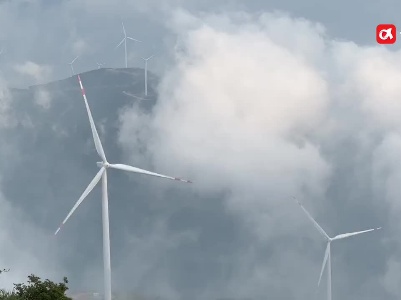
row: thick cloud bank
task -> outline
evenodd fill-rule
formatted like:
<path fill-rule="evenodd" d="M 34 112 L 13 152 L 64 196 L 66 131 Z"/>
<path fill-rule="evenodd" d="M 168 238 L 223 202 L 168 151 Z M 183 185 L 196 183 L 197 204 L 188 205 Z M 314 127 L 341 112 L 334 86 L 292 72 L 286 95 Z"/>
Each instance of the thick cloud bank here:
<path fill-rule="evenodd" d="M 351 42 L 333 40 L 325 34 L 324 27 L 302 19 L 295 19 L 280 13 L 252 15 L 242 13 L 232 14 L 194 15 L 179 10 L 171 18 L 169 25 L 179 37 L 174 52 L 175 66 L 165 74 L 159 88 L 159 101 L 149 116 L 134 108 L 121 114 L 120 142 L 133 162 L 143 161 L 144 157 L 151 158 L 155 169 L 172 170 L 191 177 L 196 183 L 193 188 L 207 203 L 209 194 L 224 202 L 226 214 L 234 214 L 251 237 L 242 254 L 237 253 L 233 270 L 222 284 L 204 292 L 208 297 L 218 292 L 238 297 L 260 298 L 265 296 L 306 299 L 312 297 L 323 255 L 323 240 L 320 245 L 300 237 L 319 235 L 291 199 L 292 194 L 304 201 L 330 235 L 383 225 L 385 230 L 336 244 L 333 249 L 333 289 L 336 297 L 344 299 L 374 299 L 379 295 L 398 297 L 399 291 L 393 281 L 400 277 L 399 258 L 398 183 L 399 117 L 401 110 L 399 102 L 400 53 L 377 47 L 361 47 Z M 137 146 L 141 142 L 145 143 L 145 149 Z"/>

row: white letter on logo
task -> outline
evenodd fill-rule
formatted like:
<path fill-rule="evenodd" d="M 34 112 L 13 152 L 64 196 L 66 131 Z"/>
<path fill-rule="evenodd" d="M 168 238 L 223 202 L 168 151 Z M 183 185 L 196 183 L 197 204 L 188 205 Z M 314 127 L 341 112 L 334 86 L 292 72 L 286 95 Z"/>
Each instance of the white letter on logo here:
<path fill-rule="evenodd" d="M 387 29 L 384 29 L 379 32 L 379 35 L 380 39 L 385 40 L 389 39 L 387 38 L 393 39 L 393 36 L 391 30 L 392 32 L 391 28 Z M 385 36 L 384 34 L 385 32 Z"/>

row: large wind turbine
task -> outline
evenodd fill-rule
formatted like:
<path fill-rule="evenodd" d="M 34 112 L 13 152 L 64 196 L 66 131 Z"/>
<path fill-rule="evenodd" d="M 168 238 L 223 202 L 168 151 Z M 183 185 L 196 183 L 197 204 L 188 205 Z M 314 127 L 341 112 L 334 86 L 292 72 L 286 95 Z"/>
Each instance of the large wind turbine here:
<path fill-rule="evenodd" d="M 129 39 L 137 42 L 141 42 L 141 41 L 128 36 L 127 36 L 126 32 L 123 21 L 122 23 L 122 25 L 124 36 L 124 37 L 121 41 L 115 48 L 116 50 L 124 41 L 125 55 L 125 67 L 128 68 L 127 48 L 127 39 Z"/>
<path fill-rule="evenodd" d="M 145 62 L 145 72 L 144 70 L 145 74 L 145 96 L 147 96 L 147 69 L 148 59 L 149 61 L 152 57 L 153 58 L 154 55 L 151 56 L 147 58 L 143 58 L 142 56 L 142 58 Z"/>
<path fill-rule="evenodd" d="M 71 68 L 72 76 L 74 76 L 75 75 L 73 67 L 73 63 L 77 60 L 79 56 L 78 56 L 74 58 L 69 64 Z"/>
<path fill-rule="evenodd" d="M 297 202 L 316 228 L 326 240 L 327 244 L 324 258 L 319 278 L 318 285 L 319 287 L 321 280 L 324 270 L 327 262 L 328 265 L 327 272 L 327 299 L 330 300 L 332 299 L 331 272 L 331 242 L 351 237 L 357 235 L 375 230 L 381 229 L 381 227 L 377 228 L 360 231 L 356 232 L 340 234 L 332 238 L 328 236 L 328 235 L 313 218 L 300 202 L 296 200 Z"/>
<path fill-rule="evenodd" d="M 111 275 L 110 252 L 109 221 L 108 203 L 107 180 L 107 169 L 109 168 L 132 172 L 147 175 L 153 176 L 190 183 L 190 181 L 185 180 L 164 175 L 152 172 L 123 164 L 110 164 L 107 160 L 98 134 L 95 126 L 80 77 L 78 74 L 78 79 L 88 115 L 93 137 L 96 150 L 102 161 L 97 163 L 100 169 L 71 210 L 58 229 L 56 230 L 55 235 L 60 231 L 62 224 L 63 226 L 77 208 L 79 206 L 100 180 L 102 177 L 102 212 L 103 234 L 103 249 L 104 271 L 104 284 L 105 300 L 111 300 Z"/>

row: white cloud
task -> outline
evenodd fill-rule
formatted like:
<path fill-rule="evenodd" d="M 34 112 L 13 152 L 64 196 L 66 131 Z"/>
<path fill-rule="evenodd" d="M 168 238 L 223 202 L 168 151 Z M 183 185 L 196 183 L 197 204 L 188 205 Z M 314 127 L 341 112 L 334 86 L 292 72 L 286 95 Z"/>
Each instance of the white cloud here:
<path fill-rule="evenodd" d="M 264 15 L 255 24 L 245 15 L 240 26 L 233 23 L 227 18 L 223 18 L 224 27 L 215 26 L 217 15 L 187 32 L 179 31 L 184 53 L 177 55 L 177 66 L 166 74 L 160 88 L 161 97 L 152 117 L 141 124 L 149 124 L 143 133 L 137 123 L 143 118 L 135 107 L 124 115 L 120 140 L 136 158 L 138 154 L 134 152 L 144 136 L 151 137 L 147 145 L 149 153 L 158 169 L 171 170 L 191 178 L 197 183 L 194 187 L 206 192 L 228 190 L 234 193 L 229 206 L 235 210 L 242 210 L 248 218 L 261 223 L 255 228 L 271 225 L 269 219 L 263 216 L 274 206 L 281 206 L 282 199 L 305 189 L 311 195 L 322 195 L 330 168 L 320 155 L 319 149 L 305 136 L 315 131 L 324 119 L 330 98 L 326 80 L 315 67 L 302 56 L 308 57 L 311 50 L 304 47 L 297 53 L 273 41 L 269 31 L 263 30 L 265 24 L 273 21 L 275 16 Z M 303 23 L 304 29 L 313 40 L 323 42 L 312 26 Z M 182 16 L 182 11 L 176 28 L 182 28 L 182 19 L 189 20 L 190 16 Z M 299 44 L 306 42 L 299 38 Z M 268 192 L 268 197 L 260 196 Z M 289 18 L 285 23 L 291 24 Z"/>
<path fill-rule="evenodd" d="M 34 96 L 35 103 L 41 107 L 46 110 L 50 108 L 51 103 L 52 99 L 50 92 L 48 90 L 41 88 L 37 90 L 36 89 Z"/>
<path fill-rule="evenodd" d="M 353 139 L 360 142 L 361 151 L 369 153 L 376 151 L 375 134 L 388 129 L 394 130 L 395 140 L 399 139 L 400 89 L 398 85 L 400 53 L 381 48 L 359 46 L 350 42 L 327 39 L 323 26 L 301 19 L 294 19 L 281 13 L 252 15 L 242 13 L 203 15 L 199 18 L 181 10 L 174 14 L 169 26 L 179 35 L 174 54 L 176 65 L 165 74 L 159 88 L 160 100 L 151 115 L 144 115 L 135 107 L 122 113 L 120 142 L 133 162 L 148 158 L 156 170 L 170 172 L 195 180 L 194 189 L 205 194 L 227 191 L 226 208 L 240 217 L 262 243 L 299 230 L 309 222 L 297 211 L 289 197 L 295 195 L 306 200 L 312 212 L 322 207 L 333 170 L 332 154 L 343 147 L 344 139 Z M 396 160 L 398 142 L 387 145 L 394 155 L 388 155 L 379 148 L 373 160 L 377 171 Z M 379 179 L 383 176 L 372 172 L 373 182 L 390 192 L 392 188 Z M 283 261 L 275 266 L 275 271 L 285 269 L 287 264 Z M 274 275 L 265 273 L 262 282 L 269 282 Z M 394 196 L 397 192 L 397 177 L 393 177 Z M 346 278 L 346 273 L 336 269 L 337 277 Z M 255 273 L 247 278 L 260 277 Z M 385 158 L 384 163 L 375 160 Z M 388 202 L 393 196 L 387 195 Z M 257 284 L 257 280 L 248 284 Z"/>
<path fill-rule="evenodd" d="M 89 48 L 87 43 L 82 39 L 78 39 L 73 43 L 73 47 L 72 45 L 74 55 L 78 56 L 82 55 L 87 52 L 87 51 Z"/>
<path fill-rule="evenodd" d="M 45 65 L 41 65 L 31 61 L 26 61 L 25 63 L 16 65 L 14 68 L 15 71 L 22 75 L 28 76 L 35 80 L 36 83 L 45 83 L 51 78 L 52 72 L 52 68 L 49 66 Z"/>
<path fill-rule="evenodd" d="M 390 259 L 387 264 L 387 269 L 386 273 L 383 278 L 383 284 L 388 292 L 393 295 L 397 296 L 401 293 L 401 289 L 399 283 L 401 279 L 401 266 L 400 262 L 395 259 Z"/>

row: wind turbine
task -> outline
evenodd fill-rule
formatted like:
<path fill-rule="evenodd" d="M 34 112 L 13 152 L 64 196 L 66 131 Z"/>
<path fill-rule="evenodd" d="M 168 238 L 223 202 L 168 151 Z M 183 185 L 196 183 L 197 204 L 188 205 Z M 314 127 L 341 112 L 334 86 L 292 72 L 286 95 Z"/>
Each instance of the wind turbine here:
<path fill-rule="evenodd" d="M 72 76 L 74 76 L 75 75 L 73 67 L 73 63 L 77 60 L 79 56 L 78 56 L 74 58 L 69 64 L 71 68 Z"/>
<path fill-rule="evenodd" d="M 147 69 L 148 59 L 149 61 L 152 57 L 153 58 L 154 55 L 151 56 L 147 58 L 143 58 L 142 56 L 142 58 L 145 62 L 145 96 L 147 96 Z"/>
<path fill-rule="evenodd" d="M 344 239 L 353 236 L 372 231 L 381 229 L 381 227 L 360 231 L 349 233 L 339 234 L 332 238 L 328 236 L 328 235 L 313 218 L 300 202 L 296 199 L 297 202 L 316 228 L 326 240 L 327 244 L 324 258 L 320 274 L 318 284 L 318 288 L 327 262 L 328 265 L 327 272 L 328 275 L 327 278 L 327 299 L 330 300 L 332 299 L 331 272 L 331 242 L 338 240 Z"/>
<path fill-rule="evenodd" d="M 99 70 L 104 64 L 105 63 L 100 63 L 96 62 L 96 63 L 98 67 Z"/>
<path fill-rule="evenodd" d="M 96 150 L 102 161 L 96 163 L 100 169 L 73 207 L 72 209 L 56 231 L 55 235 L 59 232 L 61 228 L 96 185 L 102 177 L 102 208 L 103 242 L 104 279 L 104 286 L 105 300 L 111 300 L 111 275 L 110 252 L 109 220 L 108 203 L 107 180 L 107 169 L 110 168 L 147 175 L 159 177 L 173 180 L 177 180 L 182 182 L 191 183 L 191 181 L 180 179 L 156 173 L 123 164 L 110 164 L 107 160 L 98 134 L 90 110 L 80 76 L 78 74 L 78 79 L 88 115 L 92 133 Z"/>
<path fill-rule="evenodd" d="M 137 42 L 141 42 L 142 41 L 127 36 L 126 32 L 123 21 L 122 24 L 122 25 L 124 36 L 124 37 L 121 41 L 115 48 L 116 50 L 124 41 L 125 55 L 125 67 L 128 68 L 127 48 L 127 39 L 129 39 Z"/>

